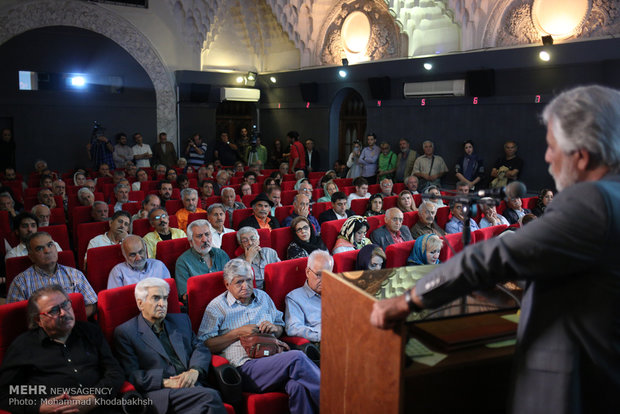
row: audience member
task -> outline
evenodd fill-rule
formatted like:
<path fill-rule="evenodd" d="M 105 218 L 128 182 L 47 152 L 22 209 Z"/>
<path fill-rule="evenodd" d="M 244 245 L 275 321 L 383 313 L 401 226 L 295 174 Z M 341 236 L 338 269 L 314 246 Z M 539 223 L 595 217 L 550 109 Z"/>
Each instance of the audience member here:
<path fill-rule="evenodd" d="M 506 218 L 510 224 L 518 223 L 519 219 L 526 214 L 531 213 L 531 211 L 522 207 L 522 202 L 521 198 L 510 198 L 506 199 L 506 204 L 507 206 L 503 213 Z"/>
<path fill-rule="evenodd" d="M 410 143 L 405 139 L 399 139 L 399 147 L 400 151 L 398 155 L 396 168 L 394 178 L 396 182 L 404 182 L 405 178 L 412 175 L 413 169 L 414 164 L 417 157 L 417 154 L 415 150 L 410 149 Z"/>
<path fill-rule="evenodd" d="M 173 187 L 171 182 L 166 180 L 161 180 L 158 184 L 158 194 L 160 198 L 162 204 L 165 205 L 165 202 L 172 199 Z"/>
<path fill-rule="evenodd" d="M 125 168 L 127 161 L 133 161 L 134 156 L 132 148 L 127 143 L 127 137 L 125 133 L 118 133 L 115 137 L 116 145 L 114 145 L 113 157 L 114 163 L 117 168 Z"/>
<path fill-rule="evenodd" d="M 188 144 L 185 150 L 185 154 L 188 160 L 189 165 L 198 168 L 204 164 L 206 160 L 207 145 L 202 139 L 198 133 L 194 133 L 188 141 Z"/>
<path fill-rule="evenodd" d="M 363 149 L 358 160 L 358 163 L 361 167 L 361 176 L 366 179 L 367 184 L 375 184 L 377 179 L 376 172 L 377 174 L 377 163 L 380 153 L 379 147 L 375 145 L 376 141 L 376 135 L 373 133 L 368 135 L 367 140 L 368 146 Z"/>
<path fill-rule="evenodd" d="M 96 180 L 92 179 L 86 179 L 84 185 L 84 187 L 89 189 L 94 194 L 96 190 Z"/>
<path fill-rule="evenodd" d="M 487 197 L 480 200 L 480 204 L 483 215 L 481 219 L 479 224 L 479 228 L 484 228 L 492 226 L 501 225 L 508 225 L 510 224 L 504 216 L 497 213 L 494 199 Z"/>
<path fill-rule="evenodd" d="M 99 135 L 92 138 L 90 142 L 86 146 L 88 158 L 92 161 L 95 169 L 98 169 L 103 163 L 110 167 L 114 168 L 113 152 L 114 148 L 111 142 L 104 135 Z"/>
<path fill-rule="evenodd" d="M 271 248 L 260 246 L 260 238 L 256 229 L 252 227 L 246 226 L 239 229 L 236 234 L 237 240 L 239 244 L 243 249 L 243 253 L 236 258 L 244 260 L 250 264 L 253 270 L 256 287 L 259 289 L 264 289 L 264 270 L 267 264 L 279 262 L 280 260 L 276 251 Z"/>
<path fill-rule="evenodd" d="M 157 247 L 157 243 L 161 241 L 176 239 L 187 237 L 186 233 L 181 229 L 169 227 L 169 216 L 164 208 L 160 207 L 151 210 L 148 214 L 149 223 L 154 229 L 154 231 L 147 233 L 143 238 L 147 247 L 148 257 L 152 258 L 156 258 Z"/>
<path fill-rule="evenodd" d="M 347 218 L 356 214 L 353 211 L 347 208 L 347 197 L 345 193 L 339 191 L 332 194 L 331 198 L 331 202 L 332 208 L 324 211 L 319 216 L 318 220 L 321 226 L 325 222 L 335 220 Z"/>
<path fill-rule="evenodd" d="M 151 400 L 159 413 L 173 412 L 178 413 L 188 412 L 226 414 L 219 392 L 207 386 L 207 374 L 211 360 L 211 354 L 206 346 L 198 340 L 192 330 L 191 322 L 187 314 L 179 313 L 167 314 L 167 304 L 170 287 L 167 282 L 157 278 L 145 278 L 136 285 L 134 293 L 140 314 L 119 326 L 115 329 L 114 336 L 115 347 L 121 364 L 129 381 L 142 393 Z"/>
<path fill-rule="evenodd" d="M 286 156 L 285 156 L 288 151 L 283 147 L 282 142 L 279 138 L 276 138 L 273 143 L 273 148 L 269 157 L 269 168 L 279 168 L 279 166 L 287 161 Z"/>
<path fill-rule="evenodd" d="M 177 179 L 177 172 L 175 168 L 168 168 L 166 172 L 166 179 L 172 183 L 175 183 Z"/>
<path fill-rule="evenodd" d="M 50 235 L 44 232 L 38 232 L 29 236 L 25 243 L 28 249 L 28 255 L 33 265 L 15 277 L 9 288 L 6 301 L 10 303 L 28 299 L 33 292 L 42 287 L 55 284 L 61 285 L 67 293 L 81 293 L 84 297 L 87 316 L 93 315 L 96 309 L 97 296 L 82 272 L 76 269 L 58 264 L 58 252 L 55 243 Z"/>
<path fill-rule="evenodd" d="M 404 217 L 402 211 L 395 207 L 394 207 L 387 210 L 385 214 L 385 224 L 382 226 L 374 230 L 370 236 L 371 241 L 375 244 L 379 245 L 384 250 L 391 244 L 399 243 L 412 240 L 413 239 L 409 230 L 406 226 L 403 225 L 403 219 Z"/>
<path fill-rule="evenodd" d="M 419 184 L 418 178 L 414 175 L 410 175 L 405 178 L 404 182 L 406 189 L 410 191 L 412 195 L 419 194 L 418 189 L 418 182 Z"/>
<path fill-rule="evenodd" d="M 187 227 L 188 223 L 189 214 L 194 213 L 206 213 L 206 211 L 201 208 L 197 208 L 198 202 L 198 194 L 196 190 L 192 188 L 187 188 L 181 191 L 181 196 L 182 202 L 184 207 L 176 212 L 175 215 L 177 218 L 178 224 L 178 228 L 185 231 Z"/>
<path fill-rule="evenodd" d="M 143 200 L 141 204 L 141 209 L 137 213 L 132 216 L 132 222 L 138 219 L 145 219 L 149 217 L 149 212 L 156 208 L 161 207 L 161 202 L 159 198 L 156 194 L 148 194 Z"/>
<path fill-rule="evenodd" d="M 305 149 L 303 144 L 299 140 L 299 133 L 296 131 L 289 131 L 287 134 L 287 138 L 289 142 L 290 147 L 289 158 L 289 163 L 290 171 L 293 173 L 299 169 L 304 171 L 306 167 L 305 154 Z"/>
<path fill-rule="evenodd" d="M 228 184 L 229 179 L 229 175 L 227 171 L 221 169 L 217 172 L 216 177 L 216 181 L 214 184 L 214 190 L 216 195 L 221 195 L 221 194 L 223 190 Z"/>
<path fill-rule="evenodd" d="M 227 291 L 218 296 L 207 306 L 199 331 L 199 339 L 203 341 L 213 353 L 220 354 L 228 360 L 232 366 L 236 367 L 242 378 L 243 389 L 247 392 L 283 391 L 288 393 L 289 409 L 291 413 L 318 413 L 319 407 L 320 370 L 303 352 L 296 350 L 280 353 L 267 357 L 250 359 L 240 341 L 242 336 L 260 332 L 270 334 L 278 337 L 283 333 L 284 323 L 281 312 L 277 310 L 271 298 L 264 291 L 252 289 L 252 268 L 243 260 L 233 259 L 224 268 L 224 281 Z"/>
<path fill-rule="evenodd" d="M 133 139 L 135 144 L 132 148 L 133 153 L 135 162 L 138 168 L 150 168 L 150 160 L 152 157 L 152 151 L 150 145 L 143 143 L 143 136 L 139 133 L 133 133 Z"/>
<path fill-rule="evenodd" d="M 435 220 L 435 216 L 437 212 L 437 205 L 429 201 L 423 201 L 419 207 L 418 212 L 418 221 L 411 227 L 410 231 L 414 240 L 425 234 L 436 234 L 443 237 L 446 234 L 444 230 L 439 227 Z"/>
<path fill-rule="evenodd" d="M 78 171 L 74 173 L 73 178 L 74 185 L 78 187 L 82 187 L 85 186 L 86 182 L 86 176 L 85 172 L 81 171 Z"/>
<path fill-rule="evenodd" d="M 47 205 L 50 209 L 56 208 L 57 207 L 55 198 L 54 197 L 52 190 L 48 188 L 43 188 L 38 191 L 37 195 L 37 199 L 38 203 Z"/>
<path fill-rule="evenodd" d="M 93 206 L 93 205 L 95 201 L 95 196 L 92 191 L 85 187 L 83 187 L 78 190 L 77 194 L 78 202 L 83 206 Z"/>
<path fill-rule="evenodd" d="M 154 258 L 148 258 L 146 243 L 139 236 L 129 235 L 122 241 L 121 246 L 122 253 L 125 261 L 114 266 L 110 272 L 107 285 L 107 289 L 134 284 L 142 280 L 150 277 L 163 279 L 170 278 L 170 274 L 164 263 Z"/>
<path fill-rule="evenodd" d="M 240 196 L 252 195 L 252 187 L 250 183 L 246 182 L 245 182 L 241 184 L 240 189 Z"/>
<path fill-rule="evenodd" d="M 399 193 L 397 204 L 398 209 L 404 213 L 409 212 L 418 211 L 415 203 L 413 197 L 409 191 L 405 189 Z"/>
<path fill-rule="evenodd" d="M 383 249 L 379 246 L 375 244 L 370 244 L 361 248 L 357 256 L 355 270 L 379 270 L 385 268 L 387 258 L 385 253 Z"/>
<path fill-rule="evenodd" d="M 417 158 L 414 164 L 413 174 L 419 178 L 419 186 L 423 191 L 427 186 L 432 185 L 439 186 L 441 181 L 441 177 L 447 173 L 448 169 L 446 164 L 442 157 L 434 154 L 434 145 L 432 141 L 428 140 L 423 142 L 423 148 L 424 154 Z"/>
<path fill-rule="evenodd" d="M 445 205 L 443 202 L 442 196 L 440 191 L 436 186 L 432 185 L 428 186 L 427 185 L 426 191 L 425 189 L 424 194 L 429 195 L 428 200 L 435 204 L 438 208 L 444 207 Z"/>
<path fill-rule="evenodd" d="M 548 189 L 542 189 L 539 194 L 537 199 L 536 206 L 532 209 L 532 213 L 538 217 L 543 215 L 548 205 L 553 199 L 554 195 L 552 190 Z"/>
<path fill-rule="evenodd" d="M 130 189 L 128 185 L 122 184 L 117 184 L 114 188 L 114 194 L 116 202 L 114 206 L 114 212 L 122 210 L 123 204 L 129 203 L 129 193 Z"/>
<path fill-rule="evenodd" d="M 377 174 L 376 181 L 381 182 L 384 178 L 392 179 L 396 170 L 398 156 L 392 151 L 389 142 L 384 141 L 380 144 L 381 152 L 378 158 L 377 165 Z"/>
<path fill-rule="evenodd" d="M 162 164 L 167 167 L 171 167 L 174 166 L 177 154 L 173 144 L 167 140 L 167 134 L 164 132 L 160 132 L 158 136 L 159 140 L 158 144 L 155 145 L 153 149 L 153 160 L 154 164 Z"/>
<path fill-rule="evenodd" d="M 361 156 L 362 146 L 361 142 L 357 140 L 353 142 L 353 147 L 346 164 L 349 170 L 346 175 L 346 179 L 347 178 L 355 179 L 362 176 L 362 166 L 359 161 Z"/>
<path fill-rule="evenodd" d="M 320 171 L 320 152 L 315 150 L 315 142 L 311 139 L 306 139 L 305 144 L 306 153 L 305 155 L 307 168 L 307 172 Z"/>
<path fill-rule="evenodd" d="M 232 218 L 234 210 L 244 209 L 247 207 L 241 202 L 236 200 L 236 195 L 235 190 L 231 187 L 227 187 L 222 189 L 221 196 L 221 202 L 228 216 L 228 222 L 232 227 Z"/>
<path fill-rule="evenodd" d="M 347 208 L 350 208 L 352 200 L 366 198 L 370 198 L 370 194 L 368 192 L 368 180 L 364 177 L 359 177 L 353 180 L 353 184 L 355 187 L 355 192 L 350 194 L 347 199 Z"/>
<path fill-rule="evenodd" d="M 91 210 L 91 217 L 94 222 L 101 222 L 109 220 L 109 205 L 102 201 L 94 201 Z"/>
<path fill-rule="evenodd" d="M 225 227 L 226 217 L 227 219 L 226 211 L 223 205 L 219 203 L 214 203 L 207 208 L 208 220 L 211 226 L 212 246 L 217 248 L 221 248 L 223 234 L 234 232 L 234 230 Z"/>
<path fill-rule="evenodd" d="M 11 221 L 17 214 L 15 207 L 15 202 L 13 198 L 9 192 L 2 192 L 0 195 L 0 211 L 7 211 L 9 214 L 9 220 Z"/>
<path fill-rule="evenodd" d="M 350 217 L 344 222 L 338 235 L 334 246 L 332 250 L 332 254 L 335 254 L 347 251 L 358 250 L 364 246 L 372 242 L 366 237 L 366 234 L 370 228 L 370 227 L 366 219 L 361 216 L 355 215 Z"/>
<path fill-rule="evenodd" d="M 282 221 L 281 226 L 286 227 L 290 226 L 293 219 L 297 217 L 304 217 L 312 224 L 313 228 L 315 234 L 320 234 L 320 225 L 318 221 L 315 217 L 310 214 L 310 201 L 308 196 L 302 194 L 298 194 L 294 197 L 293 206 L 293 210 L 292 214 L 287 217 Z"/>
<path fill-rule="evenodd" d="M 88 244 L 84 262 L 86 263 L 87 254 L 89 249 L 97 247 L 108 246 L 120 244 L 125 237 L 127 237 L 131 223 L 131 215 L 126 211 L 121 210 L 114 213 L 110 221 L 110 228 L 107 232 L 93 238 Z"/>
<path fill-rule="evenodd" d="M 343 160 L 339 159 L 336 159 L 338 160 L 334 161 L 333 169 L 336 173 L 336 177 L 334 178 L 346 178 L 347 171 L 347 167 Z"/>
<path fill-rule="evenodd" d="M 208 180 L 204 180 L 199 182 L 200 200 L 202 208 L 205 209 L 208 207 L 208 198 L 215 196 L 213 182 Z"/>
<path fill-rule="evenodd" d="M 439 236 L 435 234 L 426 234 L 416 238 L 416 239 L 411 253 L 407 260 L 407 265 L 419 265 L 436 264 L 440 263 L 439 258 L 443 242 Z"/>
<path fill-rule="evenodd" d="M 278 207 L 282 207 L 281 200 L 281 188 L 277 184 L 272 187 L 267 189 L 265 192 L 268 198 L 272 201 L 273 205 L 271 208 L 271 215 L 275 217 L 275 209 Z"/>
<path fill-rule="evenodd" d="M 516 155 L 518 147 L 515 141 L 509 140 L 504 143 L 504 148 L 505 156 L 497 159 L 491 172 L 491 176 L 493 179 L 490 184 L 490 188 L 500 188 L 505 186 L 509 183 L 517 180 L 523 168 L 523 160 Z"/>
<path fill-rule="evenodd" d="M 40 177 L 40 188 L 47 188 L 51 190 L 53 185 L 53 179 L 52 175 L 46 174 L 45 174 Z"/>
<path fill-rule="evenodd" d="M 187 230 L 187 237 L 190 245 L 190 249 L 180 255 L 176 262 L 175 271 L 175 279 L 177 286 L 179 297 L 184 303 L 187 303 L 187 281 L 190 277 L 203 274 L 215 272 L 223 270 L 224 266 L 229 260 L 229 256 L 222 250 L 212 246 L 211 226 L 207 220 L 195 220 L 188 225 Z"/>
<path fill-rule="evenodd" d="M 37 217 L 39 227 L 46 227 L 50 225 L 51 211 L 46 205 L 42 204 L 37 204 L 31 209 L 31 213 Z"/>
<path fill-rule="evenodd" d="M 465 224 L 465 220 L 467 219 L 467 215 L 463 208 L 469 208 L 469 207 L 460 202 L 452 202 L 451 207 L 451 212 L 452 216 L 450 220 L 446 223 L 445 230 L 447 234 L 458 233 L 462 232 Z M 468 218 L 471 231 L 479 230 L 479 228 L 476 222 L 472 218 Z"/>
<path fill-rule="evenodd" d="M 20 242 L 19 244 L 7 252 L 5 256 L 5 261 L 10 258 L 17 257 L 22 257 L 28 255 L 27 241 L 28 241 L 31 235 L 37 233 L 38 229 L 38 219 L 33 213 L 23 212 L 17 215 L 13 220 L 13 230 Z M 62 248 L 54 241 L 57 251 L 62 251 Z"/>
<path fill-rule="evenodd" d="M 383 178 L 380 182 L 380 192 L 383 197 L 387 197 L 396 195 L 396 194 L 392 192 L 393 186 L 393 181 L 389 178 Z"/>
<path fill-rule="evenodd" d="M 268 160 L 268 151 L 266 147 L 261 143 L 261 139 L 260 135 L 257 135 L 254 144 L 250 143 L 250 145 L 245 149 L 244 154 L 244 159 L 248 165 L 256 164 L 260 166 L 259 169 L 264 168 Z"/>
<path fill-rule="evenodd" d="M 220 132 L 220 139 L 215 142 L 214 149 L 214 158 L 219 161 L 225 166 L 231 166 L 237 161 L 238 153 L 238 147 L 235 143 L 231 142 L 228 136 L 228 132 Z"/>
<path fill-rule="evenodd" d="M 158 164 L 155 168 L 155 174 L 156 179 L 160 180 L 165 178 L 165 175 L 168 167 L 167 166 L 162 164 Z M 171 168 L 174 164 L 176 159 L 176 157 L 175 157 L 172 163 Z"/>
<path fill-rule="evenodd" d="M 283 177 L 289 174 L 289 164 L 285 162 L 284 162 L 280 164 L 279 168 L 279 172 L 281 176 L 281 179 L 285 178 Z"/>
<path fill-rule="evenodd" d="M 187 188 L 189 188 L 189 181 L 188 177 L 184 174 L 179 174 L 176 180 L 177 186 L 181 191 Z"/>
<path fill-rule="evenodd" d="M 519 219 L 518 223 L 520 227 L 522 227 L 534 220 L 538 218 L 537 216 L 531 213 L 529 213 L 519 218 Z"/>
<path fill-rule="evenodd" d="M 317 236 L 312 225 L 306 217 L 299 216 L 292 220 L 290 227 L 292 236 L 292 240 L 287 249 L 287 259 L 292 259 L 309 256 L 314 250 L 327 250 L 321 238 Z"/>
<path fill-rule="evenodd" d="M 366 217 L 381 215 L 385 215 L 385 210 L 383 210 L 383 195 L 380 193 L 376 193 L 369 198 L 365 214 L 363 215 Z"/>
<path fill-rule="evenodd" d="M 295 336 L 304 338 L 313 343 L 320 343 L 321 339 L 321 304 L 322 282 L 322 271 L 333 271 L 333 259 L 326 250 L 315 250 L 308 257 L 305 273 L 307 279 L 302 287 L 292 290 L 286 295 L 285 302 L 286 306 L 285 317 L 285 321 L 286 331 L 289 336 Z"/>
<path fill-rule="evenodd" d="M 58 179 L 52 182 L 52 192 L 54 196 L 58 196 L 62 198 L 63 203 L 63 207 L 66 211 L 67 210 L 68 204 L 68 197 L 66 193 L 66 185 L 63 180 Z"/>
<path fill-rule="evenodd" d="M 480 182 L 485 172 L 482 159 L 474 151 L 473 141 L 467 140 L 463 142 L 464 155 L 459 158 L 455 167 L 456 178 L 460 181 L 466 183 L 472 190 Z"/>
<path fill-rule="evenodd" d="M 75 316 L 68 296 L 60 285 L 46 283 L 45 286 L 33 291 L 28 300 L 27 310 L 28 329 L 12 342 L 4 356 L 0 374 L 0 407 L 11 412 L 45 412 L 84 413 L 99 407 L 99 412 L 115 407 L 107 399 L 116 398 L 124 381 L 123 373 L 100 329 L 94 324 L 75 320 Z M 16 385 L 28 387 L 29 391 L 26 399 L 15 397 L 8 387 Z M 60 388 L 72 391 L 60 394 L 51 391 Z"/>
<path fill-rule="evenodd" d="M 273 202 L 264 194 L 262 193 L 252 200 L 251 205 L 253 210 L 253 214 L 245 219 L 240 223 L 239 227 L 244 227 L 248 226 L 256 229 L 263 228 L 268 228 L 272 229 L 279 228 L 280 224 L 274 216 L 270 216 L 270 208 L 273 207 Z"/>

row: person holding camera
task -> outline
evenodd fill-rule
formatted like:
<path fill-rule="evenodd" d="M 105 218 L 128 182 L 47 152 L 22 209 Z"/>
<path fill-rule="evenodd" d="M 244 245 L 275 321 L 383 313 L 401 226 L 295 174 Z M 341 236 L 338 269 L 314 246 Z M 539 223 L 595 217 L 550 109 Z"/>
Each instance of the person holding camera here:
<path fill-rule="evenodd" d="M 194 167 L 198 168 L 205 163 L 205 158 L 207 151 L 207 144 L 202 142 L 202 140 L 199 134 L 195 133 L 190 139 L 186 148 L 185 153 L 188 160 L 188 164 Z"/>

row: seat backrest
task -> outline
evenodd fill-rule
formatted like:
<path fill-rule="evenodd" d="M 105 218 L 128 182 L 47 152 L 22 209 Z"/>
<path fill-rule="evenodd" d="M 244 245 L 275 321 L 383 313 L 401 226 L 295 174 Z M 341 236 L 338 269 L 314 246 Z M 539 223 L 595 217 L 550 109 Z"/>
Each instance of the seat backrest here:
<path fill-rule="evenodd" d="M 332 204 L 329 200 L 328 202 L 324 202 L 316 203 L 312 206 L 312 215 L 318 219 L 321 213 L 332 208 Z"/>
<path fill-rule="evenodd" d="M 290 226 L 288 227 L 282 227 L 271 231 L 271 247 L 277 252 L 278 256 L 281 260 L 287 260 L 287 251 L 288 247 L 292 240 L 292 236 Z"/>
<path fill-rule="evenodd" d="M 109 229 L 109 223 L 107 220 L 106 222 L 102 222 L 82 223 L 78 225 L 77 240 L 78 263 L 80 269 L 84 269 L 84 257 L 89 243 L 91 239 L 95 237 L 108 231 Z"/>
<path fill-rule="evenodd" d="M 308 178 L 311 179 L 318 179 L 322 178 L 325 174 L 326 173 L 322 171 L 319 171 L 315 172 L 311 172 L 308 174 Z"/>
<path fill-rule="evenodd" d="M 268 264 L 265 268 L 265 281 L 264 290 L 272 299 L 277 309 L 284 312 L 285 308 L 285 297 L 290 291 L 302 286 L 305 282 L 306 278 L 305 271 L 308 257 L 294 259 Z"/>
<path fill-rule="evenodd" d="M 117 243 L 117 245 L 98 247 L 90 249 L 88 253 L 87 279 L 96 293 L 107 288 L 109 274 L 114 266 L 125 261 L 125 260 L 122 254 L 121 245 Z"/>
<path fill-rule="evenodd" d="M 250 194 L 244 195 L 242 198 L 242 202 L 246 207 L 251 205 L 251 203 L 258 195 L 261 191 L 254 191 L 254 189 L 252 194 Z M 258 184 L 256 182 L 253 186 Z M 260 185 L 260 184 L 257 185 L 261 186 Z"/>
<path fill-rule="evenodd" d="M 390 208 L 395 207 L 396 207 L 398 200 L 398 196 L 387 196 L 389 197 L 384 197 L 383 202 L 383 210 L 386 211 Z"/>
<path fill-rule="evenodd" d="M 92 207 L 88 206 L 77 206 L 69 209 L 69 223 L 72 233 L 74 244 L 77 239 L 77 233 L 79 224 L 83 223 L 92 222 L 91 213 Z"/>
<path fill-rule="evenodd" d="M 129 212 L 132 216 L 138 212 L 141 208 L 141 204 L 139 202 L 135 202 L 129 201 L 131 202 L 124 203 L 121 208 L 124 212 L 125 211 Z"/>
<path fill-rule="evenodd" d="M 538 197 L 534 197 L 523 198 L 522 201 L 522 206 L 523 208 L 531 210 L 535 208 L 538 200 Z"/>
<path fill-rule="evenodd" d="M 334 265 L 333 272 L 337 273 L 356 270 L 356 263 L 359 250 L 353 250 L 339 253 L 333 255 Z"/>
<path fill-rule="evenodd" d="M 376 216 L 371 216 L 367 217 L 367 220 L 370 227 L 368 231 L 367 232 L 367 237 L 369 237 L 372 232 L 385 224 L 385 215 L 380 215 Z"/>
<path fill-rule="evenodd" d="M 445 206 L 445 207 L 438 208 L 436 214 L 435 219 L 437 223 L 440 228 L 445 229 L 446 224 L 449 219 L 450 213 L 449 207 Z"/>
<path fill-rule="evenodd" d="M 325 221 L 321 227 L 321 237 L 325 245 L 329 251 L 331 251 L 336 241 L 339 232 L 342 226 L 347 219 L 340 219 L 326 222 Z"/>
<path fill-rule="evenodd" d="M 6 267 L 6 287 L 9 288 L 14 278 L 20 273 L 29 268 L 33 264 L 28 255 L 24 256 L 16 257 L 6 259 L 5 263 Z M 71 250 L 64 250 L 58 253 L 58 263 L 67 266 L 76 268 L 75 263 L 74 252 Z"/>
<path fill-rule="evenodd" d="M 286 191 L 282 190 L 281 193 L 281 204 L 284 206 L 292 205 L 294 198 L 298 192 L 295 190 Z"/>
<path fill-rule="evenodd" d="M 293 210 L 293 206 L 289 205 L 284 205 L 281 207 L 277 207 L 275 210 L 275 217 L 278 221 L 278 222 L 282 223 L 286 217 L 287 217 L 292 214 Z"/>
<path fill-rule="evenodd" d="M 177 199 L 170 199 L 172 200 L 167 200 L 165 204 L 165 208 L 167 212 L 170 216 L 174 215 L 177 211 L 183 208 L 183 204 L 181 200 Z"/>
<path fill-rule="evenodd" d="M 55 207 L 57 208 L 50 209 L 50 217 L 49 221 L 50 225 L 63 224 L 63 226 L 66 222 L 65 216 L 64 209 L 63 207 Z"/>
<path fill-rule="evenodd" d="M 11 342 L 24 332 L 28 330 L 27 300 L 11 303 L 0 306 L 0 363 L 1 363 Z M 76 320 L 83 321 L 87 321 L 84 301 L 82 294 L 78 293 L 71 293 L 69 295 Z"/>
<path fill-rule="evenodd" d="M 418 211 L 413 211 L 415 212 L 407 212 L 403 214 L 403 225 L 407 227 L 408 228 L 410 228 L 417 223 L 418 219 Z"/>
<path fill-rule="evenodd" d="M 509 225 L 498 225 L 496 226 L 491 226 L 480 229 L 473 232 L 475 235 L 475 243 L 480 242 L 489 239 L 498 235 L 506 229 Z"/>
<path fill-rule="evenodd" d="M 367 209 L 369 199 L 365 198 L 361 198 L 363 199 L 355 199 L 351 200 L 351 202 L 350 209 L 355 212 L 355 214 L 363 216 Z"/>
<path fill-rule="evenodd" d="M 137 219 L 133 221 L 132 222 L 132 234 L 137 235 L 141 237 L 143 237 L 148 233 L 152 231 L 153 231 L 153 229 L 150 224 L 148 218 L 143 218 L 145 219 Z"/>
<path fill-rule="evenodd" d="M 289 191 L 294 190 L 294 187 L 296 183 L 295 181 L 283 181 L 281 184 L 281 190 L 284 191 Z"/>
<path fill-rule="evenodd" d="M 252 215 L 253 213 L 253 209 L 251 208 L 247 208 L 245 209 L 237 209 L 233 211 L 233 216 L 232 214 L 233 222 L 233 227 L 231 227 L 235 230 L 239 230 L 239 224 L 248 217 Z"/>
<path fill-rule="evenodd" d="M 393 268 L 405 266 L 408 258 L 412 250 L 415 243 L 415 240 L 398 243 L 387 246 L 385 252 L 387 258 L 385 268 Z"/>
<path fill-rule="evenodd" d="M 448 234 L 444 236 L 444 242 L 440 254 L 439 259 L 441 262 L 445 262 L 458 253 L 464 248 L 462 237 L 462 233 L 460 232 L 458 233 Z M 471 232 L 471 244 L 474 244 L 476 241 L 476 236 L 475 232 Z M 450 248 L 450 244 L 454 250 L 454 251 Z"/>
<path fill-rule="evenodd" d="M 370 194 L 374 194 L 379 192 L 381 191 L 380 184 L 370 184 L 368 187 L 368 191 Z"/>
<path fill-rule="evenodd" d="M 58 243 L 63 250 L 71 250 L 71 246 L 69 240 L 69 236 L 67 227 L 64 223 L 60 225 L 52 225 L 38 228 L 38 231 L 46 232 L 49 233 L 53 240 Z"/>
<path fill-rule="evenodd" d="M 167 240 L 158 242 L 156 248 L 156 258 L 164 263 L 168 269 L 171 275 L 174 275 L 176 262 L 179 256 L 190 248 L 188 238 L 183 238 Z"/>
<path fill-rule="evenodd" d="M 191 223 L 196 220 L 202 219 L 207 220 L 208 216 L 208 215 L 205 211 L 204 213 L 200 212 L 198 213 L 190 213 L 188 216 L 188 224 Z"/>
<path fill-rule="evenodd" d="M 10 223 L 9 219 L 9 215 L 8 211 L 0 211 L 0 238 L 4 238 L 11 233 Z"/>
<path fill-rule="evenodd" d="M 332 180 L 334 181 L 334 182 L 342 192 L 342 188 L 349 186 L 352 186 L 353 180 L 352 178 L 337 178 Z"/>
<path fill-rule="evenodd" d="M 134 292 L 135 288 L 134 284 L 111 289 L 102 290 L 98 295 L 98 303 L 97 307 L 98 315 L 98 323 L 107 341 L 111 344 L 113 340 L 114 330 L 117 326 L 136 316 L 139 312 L 136 303 Z M 168 313 L 180 313 L 180 308 L 178 300 L 178 294 L 174 279 L 164 279 L 170 286 L 170 292 L 168 298 Z"/>
<path fill-rule="evenodd" d="M 223 270 L 217 272 L 190 277 L 187 282 L 188 306 L 188 312 L 194 332 L 198 332 L 206 307 L 212 300 L 226 290 L 223 278 Z"/>

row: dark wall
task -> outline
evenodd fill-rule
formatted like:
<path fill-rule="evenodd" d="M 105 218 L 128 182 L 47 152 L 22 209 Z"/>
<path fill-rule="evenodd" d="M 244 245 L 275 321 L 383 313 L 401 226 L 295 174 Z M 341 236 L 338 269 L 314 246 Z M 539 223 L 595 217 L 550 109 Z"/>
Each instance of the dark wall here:
<path fill-rule="evenodd" d="M 0 120 L 12 125 L 17 144 L 17 157 L 18 169 L 23 172 L 31 172 L 35 160 L 41 158 L 47 160 L 52 169 L 66 170 L 79 166 L 89 166 L 85 148 L 92 130 L 93 121 L 99 121 L 106 129 L 106 136 L 111 137 L 121 130 L 127 133 L 141 132 L 149 144 L 156 142 L 156 110 L 154 89 L 148 75 L 126 51 L 108 38 L 86 30 L 68 27 L 48 27 L 24 33 L 0 45 L 0 110 Z M 19 70 L 53 73 L 84 73 L 96 76 L 120 76 L 124 82 L 120 93 L 110 93 L 108 87 L 97 87 L 82 91 L 43 90 L 35 91 L 18 91 L 18 74 Z"/>

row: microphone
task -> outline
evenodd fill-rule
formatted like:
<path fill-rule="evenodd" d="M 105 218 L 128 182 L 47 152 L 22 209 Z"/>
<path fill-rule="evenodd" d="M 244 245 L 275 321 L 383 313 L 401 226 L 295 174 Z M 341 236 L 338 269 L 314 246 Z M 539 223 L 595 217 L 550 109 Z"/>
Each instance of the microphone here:
<path fill-rule="evenodd" d="M 487 189 L 476 192 L 477 196 L 481 198 L 486 197 L 490 197 L 496 199 L 501 199 L 508 198 L 512 199 L 516 198 L 520 198 L 526 195 L 527 191 L 526 187 L 523 183 L 518 181 L 514 181 L 504 187 L 498 188 Z"/>

